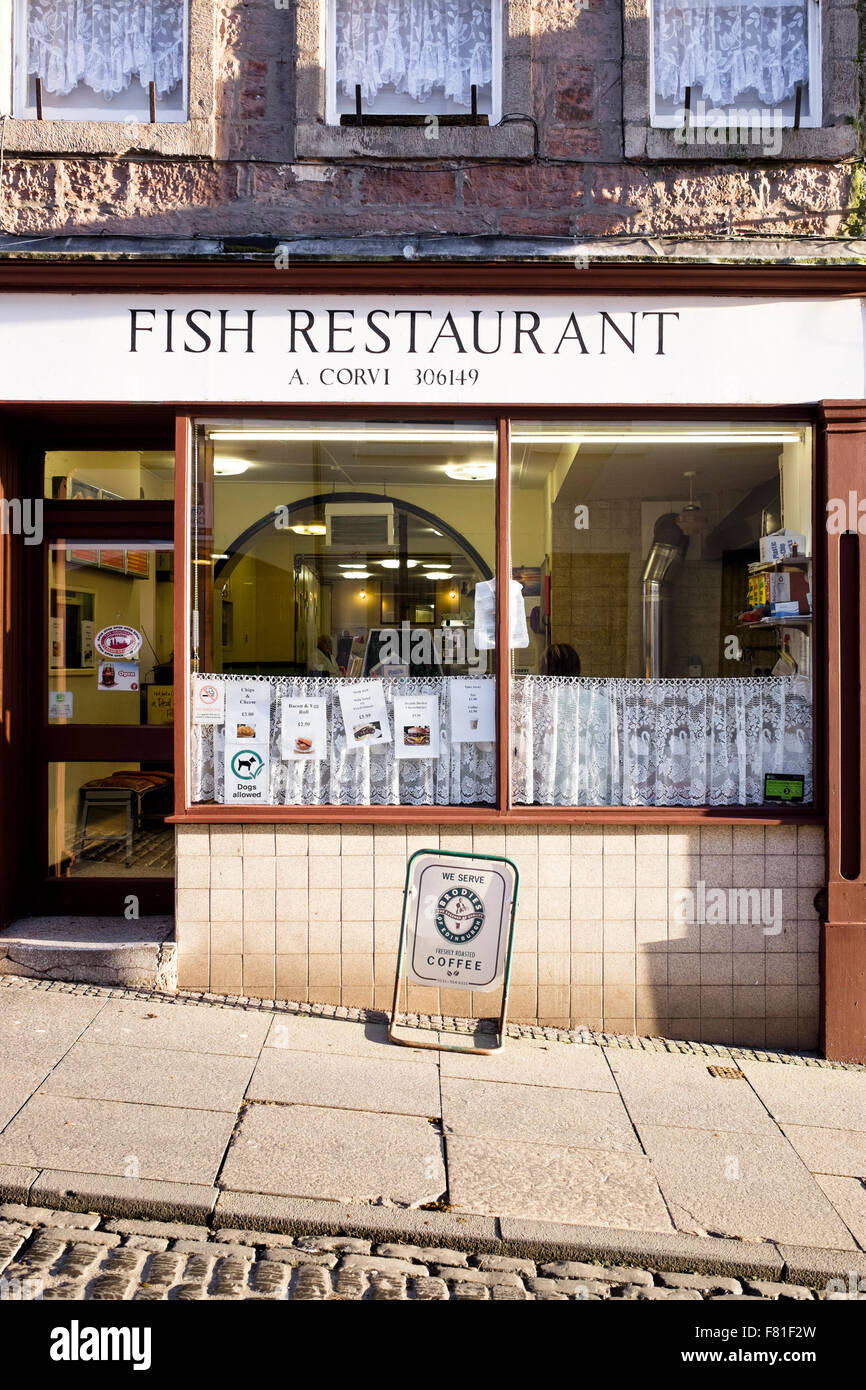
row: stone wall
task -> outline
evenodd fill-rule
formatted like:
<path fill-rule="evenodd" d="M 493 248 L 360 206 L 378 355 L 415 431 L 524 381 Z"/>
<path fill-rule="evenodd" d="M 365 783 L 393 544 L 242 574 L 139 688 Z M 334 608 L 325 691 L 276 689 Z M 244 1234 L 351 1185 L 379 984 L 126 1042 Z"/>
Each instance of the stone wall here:
<path fill-rule="evenodd" d="M 0 222 L 5 232 L 126 235 L 337 236 L 368 234 L 492 234 L 589 238 L 613 236 L 837 236 L 859 196 L 852 166 L 837 162 L 857 149 L 856 9 L 851 0 L 825 0 L 825 103 L 827 130 L 789 132 L 780 160 L 769 160 L 759 148 L 720 150 L 677 147 L 666 132 L 653 132 L 664 158 L 642 153 L 626 160 L 627 132 L 647 128 L 635 106 L 645 99 L 646 0 L 536 0 L 525 8 L 532 62 L 527 105 L 537 131 L 537 157 L 532 156 L 532 127 L 524 120 L 501 129 L 524 132 L 529 158 L 484 159 L 485 132 L 462 147 L 443 131 L 442 140 L 418 140 L 418 132 L 392 133 L 383 159 L 374 134 L 364 133 L 352 158 L 298 158 L 299 99 L 311 75 L 294 63 L 311 0 L 287 10 L 261 0 L 225 0 L 216 6 L 194 0 L 193 57 L 213 79 L 195 82 L 195 140 L 177 127 L 119 126 L 11 121 L 7 122 Z M 482 152 L 461 159 L 456 148 Z"/>
<path fill-rule="evenodd" d="M 510 1016 L 516 1021 L 756 1046 L 815 1048 L 818 1039 L 819 925 L 813 898 L 825 880 L 824 833 L 820 826 L 525 826 L 490 828 L 346 824 L 338 825 L 178 826 L 177 919 L 180 988 L 361 1007 L 390 1008 L 408 854 L 429 847 L 507 854 L 516 861 L 521 877 Z M 714 887 L 764 889 L 780 893 L 780 931 L 764 931 L 764 926 L 682 922 L 676 915 L 679 888 L 697 893 L 702 882 L 705 898 Z M 449 1015 L 488 1015 L 498 996 L 409 987 L 407 1003 L 411 1011 Z"/>

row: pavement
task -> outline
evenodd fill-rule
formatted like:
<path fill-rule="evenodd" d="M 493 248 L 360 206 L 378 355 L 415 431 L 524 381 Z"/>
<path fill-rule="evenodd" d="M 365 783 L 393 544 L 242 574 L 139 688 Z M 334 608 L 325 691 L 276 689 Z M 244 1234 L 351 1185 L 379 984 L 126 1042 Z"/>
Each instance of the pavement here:
<path fill-rule="evenodd" d="M 343 1236 L 373 1245 L 434 1246 L 535 1263 L 534 1278 L 546 1262 L 580 1262 L 699 1273 L 820 1288 L 836 1276 L 866 1279 L 866 1072 L 788 1056 L 766 1061 L 742 1051 L 735 1060 L 694 1052 L 538 1038 L 508 1039 L 503 1052 L 489 1057 L 395 1046 L 382 1024 L 267 1008 L 161 998 L 118 989 L 52 985 L 6 976 L 0 994 L 0 1201 L 17 1205 L 6 1217 L 21 1223 L 23 1209 L 100 1213 L 105 1219 L 183 1222 L 199 1228 L 202 1241 L 236 1230 L 282 1233 L 295 1239 Z M 413 1029 L 406 1035 L 448 1047 L 473 1041 L 445 1030 Z"/>

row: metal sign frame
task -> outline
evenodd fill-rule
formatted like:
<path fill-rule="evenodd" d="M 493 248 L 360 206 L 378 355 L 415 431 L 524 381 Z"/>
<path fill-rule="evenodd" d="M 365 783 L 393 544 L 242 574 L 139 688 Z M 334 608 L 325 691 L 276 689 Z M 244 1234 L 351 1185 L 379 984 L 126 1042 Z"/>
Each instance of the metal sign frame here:
<path fill-rule="evenodd" d="M 507 1008 L 509 994 L 514 942 L 516 910 L 518 905 L 520 874 L 516 862 L 505 856 L 427 848 L 415 851 L 408 860 L 404 889 L 403 906 L 393 1000 L 389 1023 L 389 1040 L 397 1044 L 428 1050 L 445 1051 L 491 1055 L 502 1050 L 504 1044 Z M 508 864 L 514 873 L 514 890 L 510 908 L 504 966 L 504 977 L 495 1046 L 489 1047 L 466 1047 L 448 1043 L 440 1044 L 415 1040 L 396 1035 L 394 1030 L 407 946 L 409 927 L 410 882 L 414 861 L 423 856 L 470 861 L 476 860 L 499 864 Z"/>

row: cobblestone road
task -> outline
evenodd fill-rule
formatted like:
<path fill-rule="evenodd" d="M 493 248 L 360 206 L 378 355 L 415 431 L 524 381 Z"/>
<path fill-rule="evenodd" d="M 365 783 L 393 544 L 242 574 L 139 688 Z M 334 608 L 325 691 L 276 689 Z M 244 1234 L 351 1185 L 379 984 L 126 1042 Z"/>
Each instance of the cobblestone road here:
<path fill-rule="evenodd" d="M 804 1287 L 688 1273 L 655 1273 L 649 1270 L 574 1263 L 542 1263 L 490 1254 L 370 1242 L 338 1235 L 293 1237 L 249 1231 L 209 1231 L 201 1227 L 127 1220 L 6 1205 L 0 1211 L 0 1299 L 93 1300 L 452 1300 L 692 1300 L 742 1298 L 810 1300 L 830 1296 Z"/>

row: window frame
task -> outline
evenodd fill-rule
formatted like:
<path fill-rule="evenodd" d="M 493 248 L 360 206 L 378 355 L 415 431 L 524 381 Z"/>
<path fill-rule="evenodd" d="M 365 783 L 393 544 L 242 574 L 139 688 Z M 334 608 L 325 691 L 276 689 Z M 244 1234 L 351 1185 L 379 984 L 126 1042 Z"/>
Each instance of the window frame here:
<path fill-rule="evenodd" d="M 495 803 L 486 807 L 463 806 L 217 805 L 190 802 L 190 584 L 192 549 L 191 510 L 194 458 L 194 426 L 202 411 L 178 413 L 175 500 L 175 654 L 176 658 L 175 721 L 176 807 L 172 820 L 178 823 L 316 823 L 358 821 L 373 823 L 497 823 L 505 825 L 574 824 L 691 824 L 709 821 L 718 824 L 824 824 L 825 815 L 824 742 L 825 694 L 821 673 L 825 665 L 826 572 L 823 561 L 823 495 L 825 471 L 819 464 L 819 417 L 815 403 L 779 408 L 762 405 L 694 406 L 546 406 L 512 403 L 507 414 L 493 406 L 498 429 L 495 531 L 495 574 L 511 573 L 511 420 L 574 420 L 577 410 L 582 420 L 640 419 L 652 424 L 667 421 L 796 423 L 812 430 L 812 501 L 814 572 L 824 580 L 816 601 L 812 640 L 813 800 L 809 806 L 667 806 L 557 807 L 513 804 L 511 796 L 511 654 L 509 644 L 509 586 L 497 586 L 496 641 L 493 672 L 496 682 L 497 745 L 496 752 L 497 785 Z M 364 407 L 383 420 L 453 420 L 478 414 L 479 406 L 396 406 L 371 402 Z M 264 421 L 356 419 L 358 404 L 341 407 L 306 404 L 295 409 L 257 408 L 255 417 Z M 207 407 L 209 421 L 249 412 L 248 402 Z"/>
<path fill-rule="evenodd" d="M 384 159 L 532 159 L 536 137 L 532 118 L 530 18 L 532 0 L 492 0 L 500 22 L 494 21 L 494 78 L 499 74 L 499 104 L 497 110 L 495 89 L 493 108 L 486 124 L 476 123 L 471 119 L 442 122 L 431 137 L 430 125 L 407 125 L 397 113 L 392 124 L 378 116 L 375 125 L 341 125 L 336 107 L 336 78 L 333 61 L 328 61 L 333 0 L 296 0 L 294 159 L 299 161 L 346 160 L 356 155 Z"/>
<path fill-rule="evenodd" d="M 790 122 L 781 124 L 780 150 L 770 153 L 760 146 L 730 142 L 711 145 L 700 141 L 683 142 L 675 121 L 666 124 L 654 117 L 653 42 L 652 0 L 624 0 L 623 43 L 623 152 L 625 159 L 687 163 L 691 161 L 751 161 L 761 164 L 809 159 L 834 160 L 858 154 L 859 70 L 856 55 L 857 10 L 854 0 L 841 0 L 837 3 L 808 0 L 818 39 L 810 57 L 810 86 L 816 77 L 820 84 L 820 121 L 803 117 L 797 130 Z"/>
<path fill-rule="evenodd" d="M 325 122 L 330 127 L 340 127 L 342 113 L 338 109 L 338 101 L 335 45 L 337 0 L 325 0 L 321 7 L 322 23 L 324 27 L 323 44 L 325 55 Z M 503 0 L 489 0 L 491 7 L 491 111 L 487 113 L 490 126 L 499 124 L 502 114 L 503 67 L 502 63 L 504 10 Z M 403 117 L 408 114 L 420 116 L 444 115 L 431 105 L 425 107 L 416 102 L 417 112 L 370 112 L 380 120 L 390 117 L 395 125 L 399 125 Z M 465 120 L 459 119 L 454 124 L 472 124 L 471 113 L 465 112 Z M 464 112 L 457 112 L 458 118 L 463 118 Z"/>
<path fill-rule="evenodd" d="M 809 114 L 800 118 L 799 129 L 821 129 L 823 118 L 822 66 L 823 53 L 820 0 L 805 0 L 807 11 L 807 35 L 809 66 L 808 90 L 809 98 Z M 676 115 L 659 115 L 656 110 L 654 22 L 654 7 L 657 0 L 649 0 L 650 41 L 649 46 L 649 79 L 650 125 L 656 129 L 682 129 L 682 123 Z M 794 115 L 784 115 L 780 124 L 780 129 L 793 129 Z M 743 108 L 721 108 L 727 115 L 732 111 L 740 112 Z M 765 112 L 769 108 L 757 108 Z"/>
<path fill-rule="evenodd" d="M 0 0 L 0 116 L 3 120 L 4 146 L 7 153 L 67 155 L 123 155 L 133 148 L 147 154 L 163 154 L 182 157 L 213 157 L 215 144 L 214 77 L 214 33 L 213 10 L 209 0 L 184 0 L 184 118 L 158 122 L 110 119 L 98 108 L 82 108 L 70 117 L 48 117 L 39 121 L 33 108 L 26 105 L 26 45 L 17 45 L 15 40 L 26 22 L 26 0 Z"/>
<path fill-rule="evenodd" d="M 11 0 L 12 16 L 12 114 L 19 120 L 37 121 L 36 108 L 28 100 L 29 77 L 27 55 L 27 12 L 28 0 Z M 190 0 L 183 0 L 183 44 L 182 115 L 177 119 L 155 123 L 176 126 L 185 124 L 189 119 L 190 55 Z M 116 124 L 117 116 L 105 114 L 104 107 L 76 107 L 70 116 L 52 116 L 47 119 L 64 122 L 97 122 L 101 124 Z M 144 124 L 146 121 L 124 122 L 122 124 Z"/>

